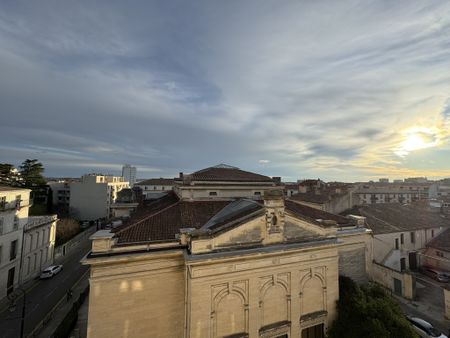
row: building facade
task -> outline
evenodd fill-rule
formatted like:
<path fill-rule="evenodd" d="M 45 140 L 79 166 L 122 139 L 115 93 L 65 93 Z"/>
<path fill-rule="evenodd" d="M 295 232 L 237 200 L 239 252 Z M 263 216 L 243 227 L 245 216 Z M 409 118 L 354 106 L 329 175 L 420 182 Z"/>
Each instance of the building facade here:
<path fill-rule="evenodd" d="M 181 201 L 164 210 L 155 218 L 150 217 L 146 222 L 158 222 L 159 230 L 167 229 L 165 221 L 178 222 L 187 228 L 172 229 L 172 236 L 154 232 L 154 240 L 147 240 L 156 229 L 148 224 L 139 223 L 114 232 L 100 231 L 93 236 L 92 252 L 85 261 L 91 268 L 91 291 L 89 313 L 88 337 L 106 337 L 110 336 L 137 337 L 157 336 L 164 337 L 323 337 L 336 315 L 336 301 L 338 297 L 338 250 L 336 238 L 336 227 L 299 218 L 296 210 L 284 205 L 282 192 L 267 196 L 263 204 L 247 199 L 231 201 Z M 120 304 L 122 311 L 104 317 L 105 311 Z M 177 220 L 178 208 L 184 209 L 183 215 L 198 215 L 198 218 L 184 218 Z"/>
<path fill-rule="evenodd" d="M 22 251 L 22 270 L 20 280 L 21 283 L 29 280 L 39 275 L 42 270 L 53 264 L 54 250 L 55 246 L 57 215 L 50 215 L 48 216 L 30 216 L 24 230 L 24 239 Z"/>
<path fill-rule="evenodd" d="M 183 200 L 203 200 L 214 199 L 245 198 L 261 200 L 264 194 L 264 191 L 272 189 L 276 186 L 281 186 L 281 182 L 277 179 L 255 173 L 244 171 L 238 168 L 224 164 L 220 164 L 215 166 L 203 169 L 187 175 L 180 172 L 179 178 L 175 179 L 174 192 Z"/>
<path fill-rule="evenodd" d="M 4 298 L 8 294 L 14 290 L 19 284 L 19 277 L 20 273 L 23 231 L 28 221 L 28 213 L 30 205 L 30 194 L 31 190 L 4 186 L 0 186 L 0 299 Z"/>
<path fill-rule="evenodd" d="M 363 184 L 359 184 L 357 189 L 352 193 L 359 198 L 360 204 L 371 204 L 394 203 L 411 203 L 416 201 L 428 199 L 429 189 L 430 183 L 372 183 L 367 183 Z"/>
<path fill-rule="evenodd" d="M 430 208 L 425 200 L 408 205 L 398 204 L 379 204 L 360 206 L 351 211 L 363 217 L 368 228 L 372 230 L 373 238 L 373 259 L 377 263 L 399 272 L 407 270 L 416 270 L 421 263 L 420 257 L 425 249 L 428 243 L 448 228 L 450 227 L 450 217 Z"/>
<path fill-rule="evenodd" d="M 135 186 L 140 188 L 144 196 L 150 198 L 154 196 L 159 196 L 159 194 L 165 192 L 173 190 L 174 184 L 174 179 L 166 178 L 151 178 L 153 179 L 144 180 L 136 183 Z"/>
<path fill-rule="evenodd" d="M 129 186 L 132 187 L 133 187 L 136 182 L 136 179 L 137 171 L 136 167 L 132 166 L 128 164 L 125 164 L 122 168 L 122 176 L 124 180 L 124 181 L 129 182 Z"/>
<path fill-rule="evenodd" d="M 285 200 L 283 190 L 269 177 L 243 171 L 234 167 L 220 165 L 202 170 L 190 175 L 180 175 L 174 191 L 150 202 L 138 209 L 129 222 L 112 230 L 101 230 L 92 236 L 92 251 L 83 262 L 91 267 L 88 330 L 88 337 L 199 337 L 284 337 L 323 338 L 336 315 L 336 302 L 338 298 L 338 274 L 344 274 L 363 282 L 369 279 L 372 259 L 371 236 L 370 231 L 360 226 L 357 221 Z M 108 309 L 120 307 L 121 311 L 111 313 Z"/>
<path fill-rule="evenodd" d="M 100 219 L 106 219 L 111 217 L 111 205 L 116 201 L 118 192 L 125 188 L 129 188 L 128 182 L 124 181 L 122 177 L 118 177 L 105 175 L 87 174 L 82 177 L 80 182 L 72 182 L 70 185 L 70 210 L 73 216 L 79 220 L 88 221 Z"/>

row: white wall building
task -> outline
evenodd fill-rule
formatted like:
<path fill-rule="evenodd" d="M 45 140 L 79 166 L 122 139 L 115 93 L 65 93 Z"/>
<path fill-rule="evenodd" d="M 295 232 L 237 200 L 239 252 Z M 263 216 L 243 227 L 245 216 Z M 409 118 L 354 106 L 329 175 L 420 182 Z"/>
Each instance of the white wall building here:
<path fill-rule="evenodd" d="M 118 177 L 105 175 L 91 174 L 87 174 L 82 177 L 80 182 L 74 182 L 70 184 L 70 189 L 71 193 L 70 198 L 70 209 L 73 216 L 79 220 L 89 221 L 111 217 L 111 205 L 116 201 L 118 192 L 125 188 L 129 188 L 129 183 L 124 181 L 123 177 Z"/>
<path fill-rule="evenodd" d="M 31 190 L 27 189 L 9 187 L 5 186 L 0 186 L 0 299 L 4 298 L 10 292 L 19 285 L 19 274 L 21 262 L 21 253 L 23 234 L 23 230 L 28 220 L 28 214 L 30 203 L 29 197 Z"/>
<path fill-rule="evenodd" d="M 122 168 L 122 176 L 124 179 L 124 181 L 129 182 L 130 187 L 133 187 L 136 182 L 136 177 L 137 171 L 136 167 L 132 166 L 128 164 L 125 164 Z"/>
<path fill-rule="evenodd" d="M 57 215 L 50 215 L 48 216 L 30 216 L 24 230 L 24 243 L 22 251 L 23 261 L 22 265 L 21 282 L 25 282 L 39 275 L 41 271 L 53 263 L 53 255 L 55 244 Z"/>
<path fill-rule="evenodd" d="M 174 184 L 174 179 L 164 178 L 151 178 L 153 179 L 149 179 L 141 181 L 135 184 L 135 186 L 140 188 L 141 189 L 144 196 L 148 197 L 152 196 L 156 194 L 159 195 L 159 193 L 173 190 Z"/>

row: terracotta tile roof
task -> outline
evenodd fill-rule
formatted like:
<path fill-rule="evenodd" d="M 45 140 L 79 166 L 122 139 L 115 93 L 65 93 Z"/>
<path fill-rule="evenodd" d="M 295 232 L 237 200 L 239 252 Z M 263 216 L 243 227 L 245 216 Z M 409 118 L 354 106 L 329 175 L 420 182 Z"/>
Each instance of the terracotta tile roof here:
<path fill-rule="evenodd" d="M 447 229 L 431 240 L 426 246 L 429 247 L 440 250 L 450 252 L 450 229 Z"/>
<path fill-rule="evenodd" d="M 239 168 L 221 165 L 212 167 L 200 170 L 189 175 L 190 179 L 193 181 L 212 181 L 235 182 L 265 182 L 274 183 L 273 179 L 267 176 L 262 175 L 246 171 L 240 170 Z"/>
<path fill-rule="evenodd" d="M 336 222 L 337 226 L 348 226 L 353 222 L 347 218 L 343 216 L 334 214 L 307 206 L 296 203 L 292 201 L 286 200 L 285 205 L 286 210 L 291 212 L 297 217 L 316 223 L 320 220 L 327 221 L 332 221 Z M 319 222 L 322 226 L 326 223 Z"/>
<path fill-rule="evenodd" d="M 231 201 L 196 201 L 192 202 L 186 201 L 178 201 L 140 220 L 121 229 L 115 233 L 119 244 L 142 242 L 171 240 L 175 240 L 175 236 L 181 228 L 199 228 L 203 225 Z"/>
<path fill-rule="evenodd" d="M 174 185 L 174 179 L 172 178 L 151 178 L 153 179 L 149 179 L 142 181 L 138 182 L 134 185 L 140 186 L 151 185 Z"/>
<path fill-rule="evenodd" d="M 450 216 L 442 214 L 437 210 L 433 210 L 428 206 L 427 201 L 422 201 L 411 204 L 403 205 L 399 203 L 384 203 L 359 206 L 353 208 L 345 212 L 345 214 L 353 214 L 366 217 L 366 222 L 368 226 L 372 230 L 374 234 L 390 233 L 445 226 L 450 226 Z"/>

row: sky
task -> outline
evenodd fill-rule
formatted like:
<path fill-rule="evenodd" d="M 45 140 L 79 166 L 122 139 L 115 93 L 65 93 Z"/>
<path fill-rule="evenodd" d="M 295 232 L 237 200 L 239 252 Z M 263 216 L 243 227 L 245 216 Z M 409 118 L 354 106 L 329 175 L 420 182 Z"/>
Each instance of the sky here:
<path fill-rule="evenodd" d="M 44 164 L 46 176 L 77 176 L 91 172 L 119 174 L 123 163 L 136 165 L 139 178 L 170 177 L 222 163 L 271 176 L 281 176 L 286 181 L 319 177 L 328 181 L 360 181 L 383 177 L 398 178 L 420 176 L 431 178 L 450 177 L 450 1 L 417 1 L 262 1 L 31 1 L 5 0 L 0 2 L 0 162 L 18 165 L 26 158 L 37 158 Z"/>

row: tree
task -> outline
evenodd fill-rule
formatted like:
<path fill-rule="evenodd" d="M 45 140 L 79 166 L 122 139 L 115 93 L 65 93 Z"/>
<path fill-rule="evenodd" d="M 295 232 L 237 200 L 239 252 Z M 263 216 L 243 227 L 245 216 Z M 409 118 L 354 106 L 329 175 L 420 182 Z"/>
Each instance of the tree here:
<path fill-rule="evenodd" d="M 329 331 L 329 338 L 377 338 L 381 337 L 388 338 L 407 338 L 418 337 L 397 303 L 378 285 L 372 285 L 364 287 L 359 286 L 349 278 L 341 276 L 339 279 L 339 300 L 337 304 L 338 312 L 338 317 L 332 325 Z"/>
<path fill-rule="evenodd" d="M 79 223 L 75 220 L 70 218 L 66 218 L 58 221 L 56 228 L 56 244 L 57 246 L 62 244 L 66 242 L 72 238 L 80 232 L 81 230 Z"/>
<path fill-rule="evenodd" d="M 13 165 L 11 164 L 4 163 L 0 163 L 0 184 L 11 185 L 17 185 L 18 181 L 18 174 Z"/>
<path fill-rule="evenodd" d="M 19 168 L 20 172 L 21 179 L 24 187 L 31 187 L 36 186 L 45 185 L 46 181 L 42 174 L 44 172 L 44 168 L 42 164 L 36 159 L 30 160 L 32 159 L 26 159 Z"/>

